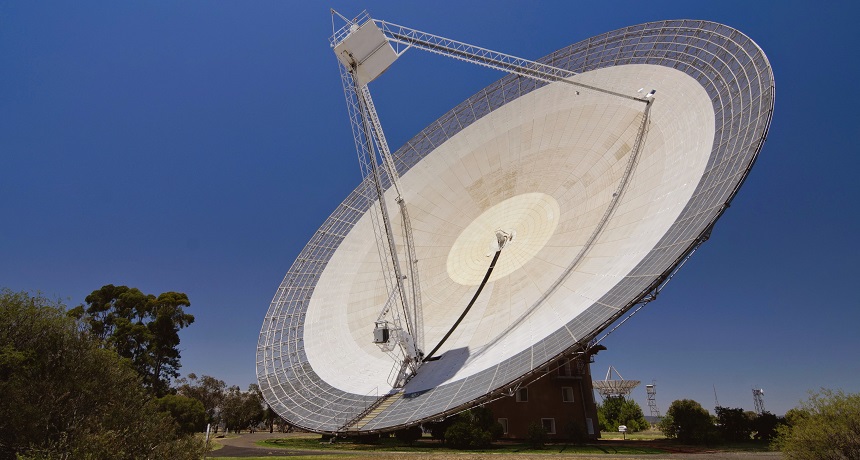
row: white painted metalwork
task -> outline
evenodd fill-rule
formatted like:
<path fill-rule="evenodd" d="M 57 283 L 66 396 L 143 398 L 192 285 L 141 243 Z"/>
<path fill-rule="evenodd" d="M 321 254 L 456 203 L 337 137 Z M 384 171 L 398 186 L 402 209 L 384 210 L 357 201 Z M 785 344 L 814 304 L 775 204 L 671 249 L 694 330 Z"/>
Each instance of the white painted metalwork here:
<path fill-rule="evenodd" d="M 383 171 L 377 161 L 377 151 L 384 159 L 390 155 L 367 85 L 360 86 L 354 76 L 358 74 L 357 69 L 342 65 L 341 73 L 350 119 L 355 125 L 353 131 L 360 164 L 364 176 L 372 185 L 373 194 L 367 198 L 377 201 L 374 207 L 374 230 L 380 257 L 380 262 L 386 269 L 388 279 L 386 283 L 390 292 L 389 299 L 395 298 L 399 308 L 391 308 L 392 302 L 386 301 L 376 321 L 383 321 L 390 318 L 391 325 L 389 343 L 381 344 L 380 348 L 391 356 L 394 360 L 397 376 L 391 383 L 396 387 L 402 387 L 420 365 L 420 353 L 413 336 L 418 334 L 414 328 L 416 311 L 410 307 L 409 292 L 403 272 L 391 223 L 391 219 L 384 195 Z M 385 173 L 392 183 L 397 184 L 397 171 L 389 168 L 394 163 L 390 159 L 382 164 L 389 167 Z M 403 213 L 405 202 L 400 207 L 403 220 L 408 223 L 408 215 Z M 400 347 L 402 353 L 393 353 L 395 346 Z M 397 203 L 404 202 L 398 195 Z M 415 286 L 413 293 L 421 288 Z M 415 251 L 406 251 L 411 255 Z"/>
<path fill-rule="evenodd" d="M 761 414 L 766 411 L 764 405 L 763 397 L 764 393 L 764 389 L 755 389 L 755 387 L 752 391 L 754 399 L 755 410 L 756 414 L 762 415 Z"/>
<path fill-rule="evenodd" d="M 627 397 L 641 382 L 637 380 L 625 380 L 621 375 L 614 367 L 610 365 L 603 380 L 593 380 L 592 385 L 604 399 L 615 397 Z M 612 376 L 613 371 L 618 378 L 613 380 Z"/>
<path fill-rule="evenodd" d="M 598 86 L 569 80 L 576 72 L 491 50 L 388 22 L 371 18 L 365 11 L 353 20 L 349 20 L 333 10 L 333 14 L 337 15 L 345 21 L 345 25 L 333 34 L 330 42 L 342 63 L 349 58 L 343 58 L 342 45 L 352 38 L 353 32 L 361 30 L 378 30 L 387 38 L 395 57 L 391 57 L 387 47 L 382 46 L 379 35 L 375 33 L 375 46 L 367 45 L 364 49 L 384 49 L 386 57 L 384 61 L 388 64 L 411 48 L 415 48 L 470 63 L 545 82 L 563 81 L 575 86 L 624 98 L 638 100 L 637 96 L 615 92 Z M 374 79 L 386 69 L 379 70 L 374 65 L 374 71 L 366 72 Z M 652 90 L 643 100 L 654 95 Z"/>
<path fill-rule="evenodd" d="M 707 237 L 744 181 L 764 142 L 773 110 L 773 78 L 767 58 L 752 40 L 730 27 L 705 21 L 661 21 L 632 26 L 588 39 L 531 62 L 376 20 L 364 14 L 351 21 L 358 28 L 370 23 L 383 34 L 396 57 L 412 47 L 465 60 L 513 72 L 452 109 L 396 151 L 389 152 L 368 91 L 354 81 L 340 59 L 348 110 L 364 180 L 334 211 L 307 244 L 285 276 L 264 319 L 256 356 L 260 388 L 272 408 L 296 425 L 318 432 L 386 431 L 456 413 L 477 403 L 497 398 L 557 358 L 582 352 L 605 330 L 613 329 L 650 301 Z M 441 360 L 424 363 L 398 393 L 391 391 L 403 374 L 404 348 L 397 337 L 387 356 L 372 342 L 374 322 L 386 308 L 389 331 L 413 329 L 431 346 L 438 342 L 486 274 L 487 253 L 498 249 L 498 230 L 511 235 L 474 308 L 440 351 Z M 376 33 L 346 65 L 368 65 L 360 81 L 370 82 L 395 59 Z M 335 30 L 333 47 L 348 39 L 352 26 Z M 420 296 L 424 314 L 417 314 L 413 299 Z M 564 270 L 585 251 L 568 275 Z M 540 300 L 561 279 L 553 294 Z"/>
<path fill-rule="evenodd" d="M 341 64 L 349 69 L 358 87 L 364 87 L 384 72 L 399 56 L 391 46 L 382 31 L 372 22 L 368 21 L 360 25 L 354 22 L 347 22 L 348 32 L 341 41 L 334 45 L 334 52 Z"/>
<path fill-rule="evenodd" d="M 655 89 L 642 98 L 601 88 L 597 86 L 569 80 L 575 73 L 562 69 L 382 21 L 373 21 L 366 12 L 354 20 L 349 20 L 331 10 L 345 21 L 345 25 L 333 33 L 331 44 L 343 69 L 341 73 L 347 98 L 357 100 L 359 117 L 350 117 L 352 122 L 370 126 L 352 130 L 363 137 L 355 139 L 360 155 L 371 155 L 365 162 L 376 161 L 372 145 L 367 139 L 373 139 L 397 195 L 395 201 L 400 205 L 406 244 L 407 266 L 410 271 L 412 307 L 410 311 L 399 260 L 381 187 L 376 187 L 380 205 L 382 227 L 386 241 L 382 241 L 383 232 L 376 232 L 381 252 L 389 252 L 407 326 L 403 331 L 400 316 L 392 318 L 392 341 L 397 338 L 411 364 L 402 366 L 397 386 L 402 386 L 421 364 L 421 351 L 423 347 L 423 315 L 421 309 L 417 262 L 408 211 L 399 183 L 399 175 L 395 166 L 367 85 L 385 71 L 402 53 L 413 47 L 471 63 L 488 67 L 545 82 L 562 81 L 575 86 L 646 103 L 637 136 L 622 179 L 599 224 L 562 277 L 533 305 L 527 314 L 539 307 L 554 292 L 592 246 L 595 239 L 599 236 L 621 197 L 637 159 L 646 130 L 650 106 Z M 390 301 L 386 303 L 376 323 L 390 313 Z M 386 345 L 382 349 L 389 352 L 392 346 Z M 515 327 L 523 318 L 512 323 L 511 328 Z"/>

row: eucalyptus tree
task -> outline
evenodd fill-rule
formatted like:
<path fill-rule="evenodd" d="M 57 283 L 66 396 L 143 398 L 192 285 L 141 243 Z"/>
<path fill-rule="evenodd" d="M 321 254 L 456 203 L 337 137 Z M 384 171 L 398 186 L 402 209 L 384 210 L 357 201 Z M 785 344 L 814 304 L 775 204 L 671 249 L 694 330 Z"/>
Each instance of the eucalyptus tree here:
<path fill-rule="evenodd" d="M 179 343 L 179 331 L 193 323 L 195 317 L 184 311 L 191 306 L 187 294 L 176 292 L 166 292 L 159 295 L 146 294 L 136 288 L 108 284 L 88 295 L 84 304 L 70 310 L 69 314 L 77 319 L 82 330 L 88 333 L 104 347 L 113 349 L 122 357 L 129 359 L 148 387 L 160 396 L 169 392 L 171 380 L 179 376 L 180 360 Z"/>
<path fill-rule="evenodd" d="M 181 432 L 176 420 L 159 406 L 159 402 L 143 384 L 141 376 L 131 366 L 130 361 L 122 358 L 113 350 L 102 345 L 93 335 L 81 331 L 67 314 L 63 304 L 37 295 L 0 290 L 0 458 L 83 458 L 144 459 L 149 458 L 196 459 L 203 454 L 202 442 Z"/>

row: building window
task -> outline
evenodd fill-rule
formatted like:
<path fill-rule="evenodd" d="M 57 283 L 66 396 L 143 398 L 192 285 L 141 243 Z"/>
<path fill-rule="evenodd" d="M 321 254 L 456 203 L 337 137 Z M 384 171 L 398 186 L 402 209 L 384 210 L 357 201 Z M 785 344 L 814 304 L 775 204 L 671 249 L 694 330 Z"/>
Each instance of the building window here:
<path fill-rule="evenodd" d="M 543 427 L 547 434 L 556 434 L 555 425 L 555 419 L 553 418 L 542 418 L 541 423 Z"/>
<path fill-rule="evenodd" d="M 516 393 L 516 402 L 527 402 L 528 400 L 528 389 L 529 388 L 525 387 L 524 388 L 520 388 Z"/>
<path fill-rule="evenodd" d="M 506 418 L 500 418 L 499 417 L 498 422 L 502 427 L 502 434 L 507 436 L 508 432 L 508 419 Z"/>
<path fill-rule="evenodd" d="M 573 388 L 571 387 L 562 387 L 562 401 L 565 402 L 570 402 L 570 403 L 574 402 L 574 397 Z"/>
<path fill-rule="evenodd" d="M 571 365 L 570 360 L 566 359 L 562 360 L 561 364 L 558 369 L 558 375 L 561 376 L 571 376 L 572 374 L 571 369 Z"/>

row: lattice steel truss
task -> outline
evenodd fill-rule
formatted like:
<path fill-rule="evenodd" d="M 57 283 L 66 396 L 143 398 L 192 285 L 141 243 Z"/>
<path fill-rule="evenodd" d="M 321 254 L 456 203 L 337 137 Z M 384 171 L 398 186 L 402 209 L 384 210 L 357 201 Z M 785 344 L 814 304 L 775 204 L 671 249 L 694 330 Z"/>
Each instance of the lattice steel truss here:
<path fill-rule="evenodd" d="M 364 188 L 364 197 L 373 204 L 370 211 L 384 280 L 391 295 L 388 302 L 382 309 L 377 321 L 387 325 L 389 318 L 392 326 L 392 336 L 390 342 L 383 345 L 383 349 L 393 358 L 396 374 L 391 384 L 396 387 L 402 386 L 409 375 L 414 374 L 420 364 L 420 342 L 422 334 L 418 328 L 421 316 L 420 289 L 411 226 L 405 201 L 400 194 L 399 179 L 380 123 L 368 87 L 359 85 L 347 68 L 341 64 L 340 71 L 362 177 L 370 186 Z M 407 245 L 406 271 L 402 268 L 392 228 L 390 212 L 383 198 L 385 189 L 392 184 L 395 188 Z M 379 155 L 382 164 L 376 159 Z M 408 271 L 409 277 L 403 274 Z"/>
<path fill-rule="evenodd" d="M 753 395 L 755 408 L 755 412 L 760 415 L 765 411 L 764 403 L 763 399 L 764 391 L 763 389 L 753 389 L 752 391 Z"/>
<path fill-rule="evenodd" d="M 650 413 L 652 417 L 660 418 L 660 413 L 656 401 L 656 382 L 652 382 L 651 384 L 647 384 L 646 387 L 647 400 Z"/>
<path fill-rule="evenodd" d="M 392 339 L 381 348 L 390 353 L 399 369 L 393 386 L 402 387 L 421 365 L 423 345 L 423 320 L 417 259 L 407 207 L 399 185 L 399 175 L 395 166 L 367 84 L 361 84 L 355 74 L 360 64 L 348 46 L 341 52 L 350 55 L 349 64 L 341 62 L 340 70 L 356 147 L 363 176 L 374 184 L 376 203 L 372 208 L 375 235 L 386 284 L 391 294 L 376 323 L 387 326 L 389 317 L 393 326 Z M 398 57 L 412 47 L 466 62 L 500 70 L 546 83 L 560 81 L 574 86 L 644 103 L 644 107 L 634 143 L 624 174 L 603 217 L 577 255 L 568 266 L 564 275 L 533 304 L 526 315 L 539 308 L 555 291 L 591 249 L 620 202 L 638 159 L 648 124 L 653 92 L 644 97 L 630 96 L 568 79 L 577 73 L 563 69 L 494 51 L 379 20 L 373 20 L 364 11 L 358 18 L 351 20 L 344 18 L 345 25 L 334 32 L 330 44 L 335 49 L 350 38 L 352 32 L 369 23 L 375 25 Z M 382 181 L 383 170 L 395 189 L 402 219 L 409 277 L 404 276 L 391 227 L 391 218 L 385 202 Z M 376 147 L 381 165 L 377 164 Z M 398 345 L 401 353 L 393 353 Z M 392 309 L 394 303 L 401 307 Z"/>
<path fill-rule="evenodd" d="M 559 356 L 581 349 L 627 312 L 650 300 L 688 256 L 705 240 L 744 182 L 764 143 L 772 116 L 774 100 L 774 80 L 768 60 L 756 43 L 734 28 L 712 22 L 693 20 L 672 20 L 646 23 L 604 33 L 559 50 L 534 62 L 571 73 L 582 73 L 603 68 L 631 64 L 649 64 L 674 68 L 696 79 L 710 96 L 715 116 L 715 139 L 706 169 L 689 203 L 659 242 L 633 270 L 585 312 L 538 343 L 481 372 L 419 394 L 403 396 L 362 428 L 362 432 L 386 431 L 455 413 L 493 397 L 516 385 Z M 303 342 L 304 320 L 317 281 L 342 240 L 374 203 L 368 192 L 371 185 L 366 178 L 332 213 L 306 245 L 285 276 L 265 316 L 257 348 L 257 375 L 264 397 L 274 410 L 292 423 L 312 431 L 333 433 L 379 398 L 375 393 L 360 395 L 339 390 L 321 379 L 308 361 Z M 546 84 L 534 79 L 535 75 L 514 74 L 505 76 L 446 113 L 391 155 L 398 174 L 402 175 L 443 142 L 501 106 Z M 458 42 L 438 43 L 423 35 L 411 38 L 392 24 L 381 23 L 392 37 L 402 37 L 407 46 L 418 46 L 419 41 L 457 54 Z M 550 70 L 512 59 L 509 63 L 524 73 L 542 73 Z M 488 67 L 507 60 L 505 56 L 487 53 Z M 571 345 L 570 330 L 583 339 Z M 612 315 L 598 305 L 613 306 Z"/>

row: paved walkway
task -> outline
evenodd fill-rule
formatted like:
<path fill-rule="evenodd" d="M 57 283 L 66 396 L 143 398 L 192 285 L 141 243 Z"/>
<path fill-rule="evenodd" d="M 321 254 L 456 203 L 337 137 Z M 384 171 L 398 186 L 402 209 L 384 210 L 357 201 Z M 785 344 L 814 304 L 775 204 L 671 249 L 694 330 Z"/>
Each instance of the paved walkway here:
<path fill-rule="evenodd" d="M 212 438 L 213 441 L 223 446 L 222 448 L 211 452 L 207 455 L 208 458 L 215 457 L 230 457 L 234 458 L 251 457 L 277 457 L 307 455 L 316 455 L 323 456 L 337 453 L 342 454 L 351 452 L 328 452 L 297 450 L 262 447 L 256 444 L 259 441 L 272 438 L 283 438 L 297 436 L 307 436 L 307 433 L 270 433 L 266 431 L 253 433 L 231 434 L 223 438 Z"/>

